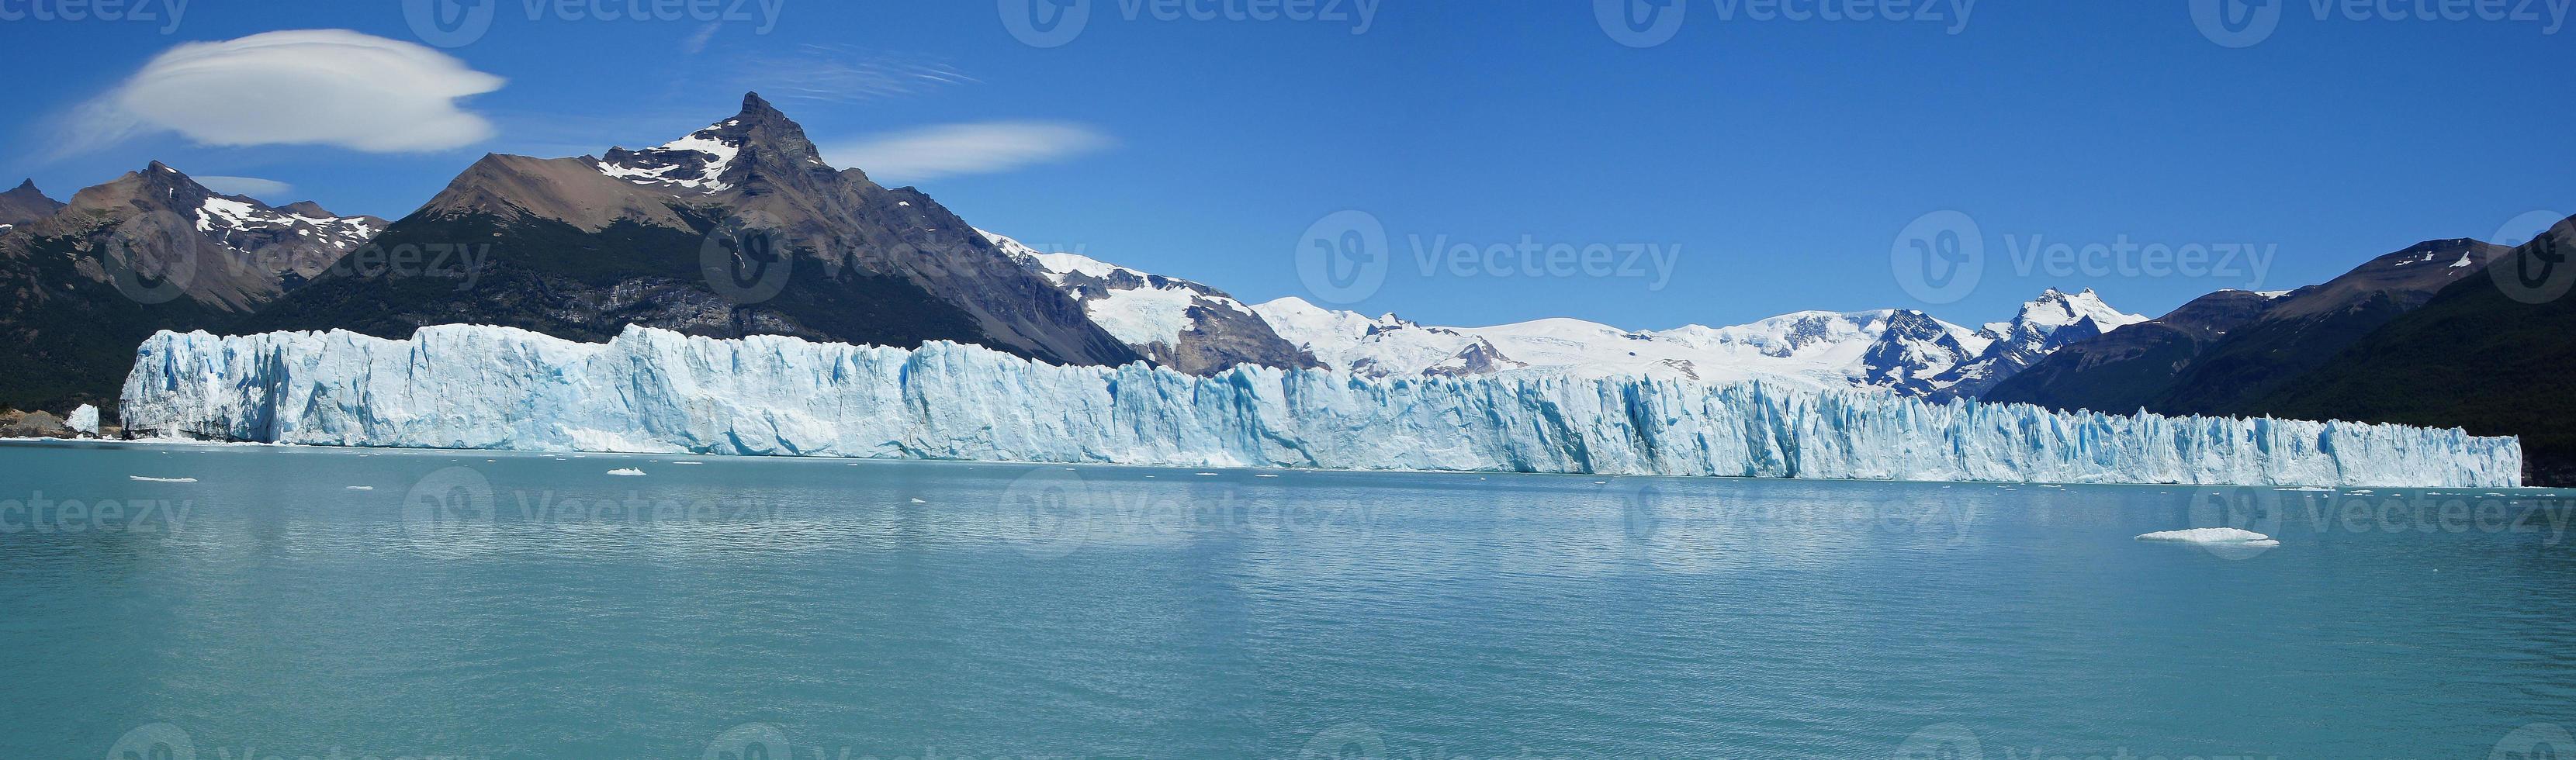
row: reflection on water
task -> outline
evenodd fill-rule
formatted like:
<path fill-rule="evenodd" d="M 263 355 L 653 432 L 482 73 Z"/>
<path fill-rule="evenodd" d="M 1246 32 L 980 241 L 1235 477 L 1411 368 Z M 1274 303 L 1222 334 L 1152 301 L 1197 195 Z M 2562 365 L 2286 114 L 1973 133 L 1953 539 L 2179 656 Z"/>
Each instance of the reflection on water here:
<path fill-rule="evenodd" d="M 2576 718 L 2576 571 L 2568 504 L 2553 494 L 1767 481 L 1476 474 L 1427 475 L 216 447 L 46 447 L 0 446 L 0 646 L 0 757 L 165 756 L 767 757 L 1655 757 L 2054 756 L 2455 757 L 2546 745 Z M 2280 537 L 2281 547 L 2241 554 L 2132 540 L 2141 532 L 2235 526 Z"/>

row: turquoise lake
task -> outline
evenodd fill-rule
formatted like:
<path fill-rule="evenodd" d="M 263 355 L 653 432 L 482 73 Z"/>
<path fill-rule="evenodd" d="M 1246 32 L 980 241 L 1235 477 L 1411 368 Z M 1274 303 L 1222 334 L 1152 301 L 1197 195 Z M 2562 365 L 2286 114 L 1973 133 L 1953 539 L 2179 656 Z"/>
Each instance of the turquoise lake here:
<path fill-rule="evenodd" d="M 2537 758 L 2576 755 L 2576 540 L 2570 503 L 2549 492 L 1994 485 L 1083 467 L 956 463 L 198 446 L 0 444 L 0 758 L 820 758 L 2056 758 Z M 2140 542 L 2137 534 L 2194 527 L 2249 527 L 2282 540 L 2270 550 Z"/>

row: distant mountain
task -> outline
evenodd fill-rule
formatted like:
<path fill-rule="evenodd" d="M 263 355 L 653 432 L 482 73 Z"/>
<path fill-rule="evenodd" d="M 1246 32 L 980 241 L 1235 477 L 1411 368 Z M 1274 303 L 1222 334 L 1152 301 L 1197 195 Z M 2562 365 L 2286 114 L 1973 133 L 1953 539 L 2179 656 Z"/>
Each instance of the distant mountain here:
<path fill-rule="evenodd" d="M 2425 242 L 2378 257 L 2328 282 L 2282 294 L 2249 294 L 2229 290 L 2199 299 L 2160 320 L 2156 329 L 2135 335 L 2116 334 L 2077 343 L 2037 363 L 2017 378 L 1998 383 L 1982 397 L 1985 401 L 2036 403 L 2060 409 L 2079 408 L 2127 414 L 2141 408 L 2165 414 L 2231 414 L 2254 408 L 2251 402 L 2279 391 L 2380 326 L 2426 303 L 2438 290 L 2464 279 L 2481 279 L 2484 267 L 2507 249 L 2473 240 L 2454 239 Z"/>
<path fill-rule="evenodd" d="M 456 252 L 448 268 L 409 272 L 343 267 L 328 273 L 240 325 L 243 330 L 344 328 L 387 337 L 407 336 L 419 326 L 461 322 L 513 326 L 575 340 L 604 341 L 631 323 L 720 338 L 775 333 L 825 341 L 909 347 L 936 339 L 970 343 L 1059 364 L 1122 364 L 1139 355 L 1088 318 L 1080 305 L 922 192 L 876 185 L 861 170 L 830 168 L 797 124 L 752 93 L 738 114 L 666 144 L 639 150 L 613 148 L 600 157 L 550 159 L 486 155 L 417 212 L 393 224 L 377 241 L 379 249 Z"/>
<path fill-rule="evenodd" d="M 1661 331 L 1633 331 L 1575 319 L 1551 319 L 1489 327 L 1424 326 L 1389 314 L 1373 318 L 1353 312 L 1325 309 L 1296 298 L 1284 298 L 1252 307 L 1284 338 L 1311 353 L 1326 366 L 1366 376 L 1456 375 L 1522 371 L 1586 376 L 1641 375 L 1715 381 L 1767 379 L 1814 387 L 1880 389 L 1904 396 L 1938 396 L 1960 377 L 1985 372 L 2008 373 L 2018 368 L 1997 344 L 2006 337 L 2027 342 L 2005 350 L 2043 355 L 2061 343 L 2133 322 L 2137 318 L 2112 310 L 2090 291 L 2075 296 L 2052 290 L 2026 305 L 2014 320 L 1976 331 L 1944 322 L 1919 311 L 1890 309 L 1856 312 L 1799 312 L 1732 327 L 1689 326 Z"/>
<path fill-rule="evenodd" d="M 2576 297 L 2564 296 L 2533 305 L 2511 298 L 2492 276 L 2457 277 L 2417 308 L 2400 314 L 2295 376 L 2230 407 L 2304 419 L 2350 419 L 2462 428 L 2479 435 L 2516 435 L 2523 439 L 2532 484 L 2557 486 L 2576 485 L 2576 395 L 2570 395 L 2568 378 L 2576 377 Z M 2493 275 L 2512 278 L 2524 272 L 2564 274 L 2576 254 L 2576 218 L 2570 218 L 2528 244 L 2496 256 L 2487 266 L 2510 267 Z"/>
<path fill-rule="evenodd" d="M 1270 325 L 1234 297 L 1203 284 L 1113 265 L 1075 253 L 1042 253 L 1005 236 L 984 232 L 985 236 L 1008 255 L 1039 274 L 1081 304 L 1089 317 L 1145 358 L 1184 372 L 1205 375 L 1242 365 L 1294 368 L 1319 366 L 1313 358 L 1278 336 Z"/>
<path fill-rule="evenodd" d="M 43 194 L 30 179 L 18 186 L 0 195 L 0 229 L 29 222 L 49 216 L 63 208 L 65 204 Z"/>
<path fill-rule="evenodd" d="M 340 217 L 309 203 L 274 208 L 248 196 L 216 194 L 174 168 L 155 161 L 145 169 L 81 191 L 43 215 L 0 231 L 0 406 L 54 410 L 85 403 L 112 406 L 117 387 L 133 362 L 133 347 L 156 330 L 219 327 L 267 303 L 372 237 L 384 223 L 371 217 Z M 51 202 L 29 184 L 0 197 L 13 212 L 46 211 Z"/>
<path fill-rule="evenodd" d="M 2134 410 L 2147 406 L 2169 389 L 2173 379 L 2211 344 L 2258 316 L 2284 293 L 2260 293 L 2238 290 L 2223 290 L 2198 298 L 2159 318 L 2066 345 L 2016 375 L 1997 382 L 1982 397 L 1986 401 L 2032 403 L 2057 409 Z"/>
<path fill-rule="evenodd" d="M 1977 398 L 1995 385 L 2014 376 L 2063 347 L 2103 335 L 2147 320 L 2144 316 L 2124 313 L 2110 307 L 2091 288 L 2072 295 L 2052 288 L 2024 306 L 2010 322 L 1988 324 L 1979 336 L 1989 341 L 1987 349 L 1973 361 L 1955 366 L 1932 380 L 1938 389 L 1933 395 L 1940 398 Z"/>

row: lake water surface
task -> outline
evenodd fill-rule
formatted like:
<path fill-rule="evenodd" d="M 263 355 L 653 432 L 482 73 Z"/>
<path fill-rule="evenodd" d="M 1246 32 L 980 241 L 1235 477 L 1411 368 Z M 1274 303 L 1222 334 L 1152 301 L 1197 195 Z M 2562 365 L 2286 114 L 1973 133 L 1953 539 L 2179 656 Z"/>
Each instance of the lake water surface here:
<path fill-rule="evenodd" d="M 2325 492 L 2137 486 L 2025 486 L 1451 474 L 1382 474 L 252 447 L 0 445 L 0 758 L 657 758 L 1382 757 L 1427 758 L 2120 757 L 2515 758 L 2576 751 L 2576 548 L 2567 503 L 2546 492 Z M 2242 550 L 2134 541 L 2148 531 L 2243 526 L 2280 537 L 2279 548 Z"/>

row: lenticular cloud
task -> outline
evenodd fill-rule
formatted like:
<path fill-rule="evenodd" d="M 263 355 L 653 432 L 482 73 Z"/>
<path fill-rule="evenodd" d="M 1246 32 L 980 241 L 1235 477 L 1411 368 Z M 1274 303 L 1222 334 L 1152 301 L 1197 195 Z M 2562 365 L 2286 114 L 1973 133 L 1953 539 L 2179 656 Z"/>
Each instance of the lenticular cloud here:
<path fill-rule="evenodd" d="M 417 152 L 461 147 L 492 137 L 495 127 L 483 117 L 459 107 L 458 99 L 500 89 L 505 79 L 472 69 L 459 60 L 422 45 L 336 29 L 274 31 L 230 40 L 182 44 L 164 52 L 110 92 L 84 106 L 74 119 L 69 153 L 93 149 L 132 136 L 170 130 L 206 146 L 327 145 L 371 152 Z"/>

